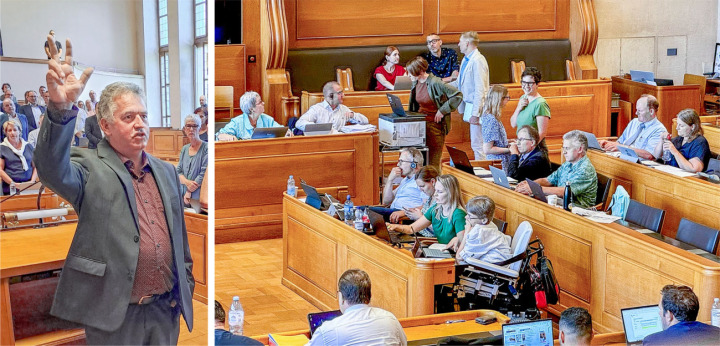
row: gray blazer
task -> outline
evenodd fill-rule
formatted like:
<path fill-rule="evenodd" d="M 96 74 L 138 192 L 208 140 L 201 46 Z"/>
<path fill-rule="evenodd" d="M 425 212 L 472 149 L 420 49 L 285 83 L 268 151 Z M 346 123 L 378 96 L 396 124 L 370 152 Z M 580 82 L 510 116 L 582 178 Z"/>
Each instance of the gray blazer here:
<path fill-rule="evenodd" d="M 457 109 L 461 114 L 465 114 L 466 103 L 473 103 L 473 112 L 472 116 L 480 116 L 482 113 L 482 109 L 485 97 L 489 89 L 489 70 L 487 62 L 484 56 L 476 49 L 459 78 L 449 84 L 462 92 L 463 96 L 463 101 Z"/>
<path fill-rule="evenodd" d="M 106 139 L 100 142 L 97 149 L 70 148 L 69 144 L 73 136 L 77 107 L 63 114 L 47 114 L 41 127 L 34 159 L 42 183 L 70 202 L 78 213 L 78 225 L 59 282 L 51 310 L 52 315 L 106 331 L 117 330 L 123 321 L 129 304 L 139 253 L 139 233 L 137 211 L 134 191 L 130 174 Z M 192 330 L 193 313 L 192 304 L 194 281 L 192 274 L 192 262 L 186 231 L 178 178 L 172 165 L 148 155 L 148 160 L 162 198 L 173 249 L 174 270 L 177 280 L 173 294 L 185 319 L 188 329 Z M 54 121 L 68 116 L 73 116 L 65 126 Z"/>

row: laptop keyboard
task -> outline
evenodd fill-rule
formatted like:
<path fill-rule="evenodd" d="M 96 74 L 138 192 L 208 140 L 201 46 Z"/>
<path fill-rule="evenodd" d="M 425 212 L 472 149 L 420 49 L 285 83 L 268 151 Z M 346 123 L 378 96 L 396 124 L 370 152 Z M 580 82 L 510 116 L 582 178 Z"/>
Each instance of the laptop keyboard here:
<path fill-rule="evenodd" d="M 444 250 L 425 248 L 423 250 L 425 257 L 438 258 L 451 258 L 452 256 L 450 253 Z"/>

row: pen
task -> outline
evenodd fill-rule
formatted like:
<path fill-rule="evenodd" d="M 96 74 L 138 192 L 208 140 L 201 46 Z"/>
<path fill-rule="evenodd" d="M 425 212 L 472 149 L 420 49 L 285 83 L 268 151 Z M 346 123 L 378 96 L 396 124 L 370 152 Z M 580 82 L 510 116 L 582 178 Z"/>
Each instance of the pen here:
<path fill-rule="evenodd" d="M 444 323 L 448 324 L 452 324 L 455 323 L 466 322 L 466 320 L 460 319 L 458 320 L 449 320 Z"/>

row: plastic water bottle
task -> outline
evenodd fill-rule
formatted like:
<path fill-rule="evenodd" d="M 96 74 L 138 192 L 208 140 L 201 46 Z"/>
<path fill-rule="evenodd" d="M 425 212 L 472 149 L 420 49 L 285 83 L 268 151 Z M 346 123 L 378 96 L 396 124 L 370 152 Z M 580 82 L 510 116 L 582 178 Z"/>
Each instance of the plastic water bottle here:
<path fill-rule="evenodd" d="M 354 215 L 355 213 L 354 225 L 355 229 L 359 231 L 363 231 L 364 227 L 363 218 L 363 214 L 360 208 L 356 208 Z"/>
<path fill-rule="evenodd" d="M 353 203 L 351 200 L 351 195 L 347 195 L 346 200 L 344 204 L 344 214 L 345 222 L 349 224 L 353 221 L 354 217 L 353 211 L 354 207 Z"/>
<path fill-rule="evenodd" d="M 712 307 L 711 314 L 711 323 L 713 326 L 720 327 L 720 298 L 714 298 L 714 303 Z"/>
<path fill-rule="evenodd" d="M 662 159 L 665 165 L 669 164 L 672 158 L 672 154 L 671 154 L 670 150 L 664 150 L 663 152 Z M 667 141 L 670 141 L 671 137 L 669 134 L 667 137 Z"/>
<path fill-rule="evenodd" d="M 9 191 L 10 195 L 15 195 L 17 192 L 16 186 L 14 182 L 12 183 L 11 183 L 9 187 Z"/>
<path fill-rule="evenodd" d="M 363 213 L 362 218 L 364 229 L 365 230 L 369 230 L 370 228 L 370 221 L 368 213 L 368 208 L 365 208 L 365 209 Z"/>
<path fill-rule="evenodd" d="M 564 192 L 563 201 L 563 208 L 568 211 L 571 211 L 570 204 L 572 200 L 572 193 L 571 188 L 569 180 L 566 184 Z"/>
<path fill-rule="evenodd" d="M 290 175 L 287 184 L 287 194 L 293 196 L 293 197 L 297 197 L 297 188 L 295 185 L 295 183 L 293 175 Z"/>
<path fill-rule="evenodd" d="M 239 301 L 239 296 L 233 296 L 233 302 L 230 307 L 228 314 L 228 320 L 230 331 L 231 332 L 236 335 L 242 335 L 243 333 L 244 311 Z"/>

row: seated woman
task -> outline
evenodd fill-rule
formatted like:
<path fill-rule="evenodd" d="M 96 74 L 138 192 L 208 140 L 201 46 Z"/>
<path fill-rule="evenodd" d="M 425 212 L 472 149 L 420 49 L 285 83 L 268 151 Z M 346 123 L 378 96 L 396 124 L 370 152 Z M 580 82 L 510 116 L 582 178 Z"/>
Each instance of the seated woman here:
<path fill-rule="evenodd" d="M 406 66 L 413 82 L 409 104 L 409 110 L 425 114 L 426 140 L 428 151 L 428 164 L 439 168 L 446 135 L 450 131 L 451 112 L 455 111 L 462 101 L 462 94 L 456 88 L 445 83 L 439 78 L 431 74 L 427 73 L 428 63 L 423 57 L 418 56 L 412 59 Z"/>
<path fill-rule="evenodd" d="M 521 85 L 524 95 L 520 97 L 518 104 L 510 120 L 511 126 L 518 129 L 525 125 L 530 125 L 538 131 L 539 135 L 539 139 L 538 144 L 542 150 L 547 151 L 547 147 L 544 140 L 548 130 L 551 115 L 549 106 L 544 98 L 539 94 L 538 89 L 542 76 L 539 70 L 534 67 L 527 67 L 522 74 L 521 81 Z"/>
<path fill-rule="evenodd" d="M 395 80 L 397 76 L 402 76 L 407 74 L 404 67 L 399 64 L 399 50 L 394 46 L 388 46 L 385 52 L 385 56 L 380 66 L 377 67 L 374 72 L 374 77 L 377 81 L 377 84 L 374 89 L 378 91 L 387 90 L 394 90 Z"/>
<path fill-rule="evenodd" d="M 459 185 L 457 178 L 451 175 L 442 175 L 437 177 L 435 185 L 435 205 L 430 207 L 421 217 L 410 225 L 388 224 L 388 230 L 401 232 L 407 234 L 412 234 L 427 227 L 432 225 L 438 243 L 443 244 L 447 244 L 446 248 L 450 248 L 456 250 L 459 243 L 458 239 L 462 239 L 464 234 L 466 213 L 463 207 Z"/>
<path fill-rule="evenodd" d="M 13 120 L 2 123 L 2 130 L 6 138 L 0 144 L 0 178 L 2 178 L 2 190 L 4 195 L 9 195 L 11 184 L 26 182 L 36 182 L 38 177 L 33 161 L 33 146 L 27 143 L 21 136 L 22 128 L 20 124 Z"/>
<path fill-rule="evenodd" d="M 503 124 L 500 119 L 503 107 L 507 104 L 510 98 L 506 87 L 502 85 L 497 84 L 491 86 L 485 98 L 482 115 L 479 120 L 481 125 L 481 129 L 483 142 L 483 151 L 488 160 L 501 160 L 502 168 L 506 171 L 511 152 L 508 146 L 507 134 Z"/>
<path fill-rule="evenodd" d="M 278 123 L 270 116 L 264 113 L 264 103 L 258 93 L 253 91 L 249 91 L 241 96 L 239 103 L 242 114 L 232 119 L 229 123 L 219 130 L 216 136 L 216 141 L 231 141 L 241 139 L 250 139 L 255 128 L 282 127 L 282 125 Z"/>
<path fill-rule="evenodd" d="M 183 200 L 186 206 L 190 204 L 190 199 L 199 200 L 200 196 L 200 187 L 206 172 L 208 161 L 208 143 L 200 139 L 199 134 L 199 129 L 201 122 L 200 118 L 195 114 L 189 114 L 185 119 L 184 133 L 190 139 L 190 143 L 183 146 L 180 153 L 179 160 L 176 170 L 181 184 L 181 191 Z"/>
<path fill-rule="evenodd" d="M 404 216 L 413 221 L 420 219 L 431 207 L 435 205 L 435 201 L 434 197 L 435 191 L 435 184 L 439 175 L 439 171 L 433 166 L 425 166 L 420 169 L 416 175 L 416 183 L 418 187 L 428 198 L 422 206 L 403 210 L 401 217 Z M 426 228 L 419 231 L 419 235 L 426 237 L 435 237 L 432 226 L 432 224 Z M 392 220 L 392 214 L 391 216 L 391 222 Z"/>
<path fill-rule="evenodd" d="M 522 126 L 517 134 L 517 141 L 510 144 L 510 151 L 511 153 L 506 171 L 507 175 L 519 181 L 523 181 L 527 178 L 533 180 L 549 176 L 551 172 L 551 165 L 547 153 L 538 146 L 539 140 L 539 135 L 536 129 L 529 125 Z"/>
<path fill-rule="evenodd" d="M 208 142 L 208 117 L 207 108 L 203 107 L 199 107 L 195 109 L 194 113 L 199 117 L 202 124 L 199 129 L 199 135 L 200 139 L 206 142 Z"/>
<path fill-rule="evenodd" d="M 668 135 L 667 131 L 660 135 L 664 140 L 660 141 L 656 148 L 656 152 L 660 151 L 660 146 L 663 150 L 669 150 L 672 155 L 670 161 L 665 164 L 677 167 L 692 172 L 699 172 L 704 171 L 708 164 L 711 155 L 708 142 L 703 135 L 699 114 L 694 110 L 690 108 L 680 111 L 677 115 L 677 123 L 676 128 L 678 136 L 667 141 Z"/>
<path fill-rule="evenodd" d="M 457 252 L 456 258 L 460 261 L 466 261 L 469 257 L 491 263 L 498 263 L 506 260 L 512 257 L 511 252 L 509 237 L 499 231 L 496 225 L 492 222 L 495 209 L 495 204 L 493 200 L 486 196 L 477 196 L 468 201 L 466 205 L 467 215 L 464 235 Z"/>

